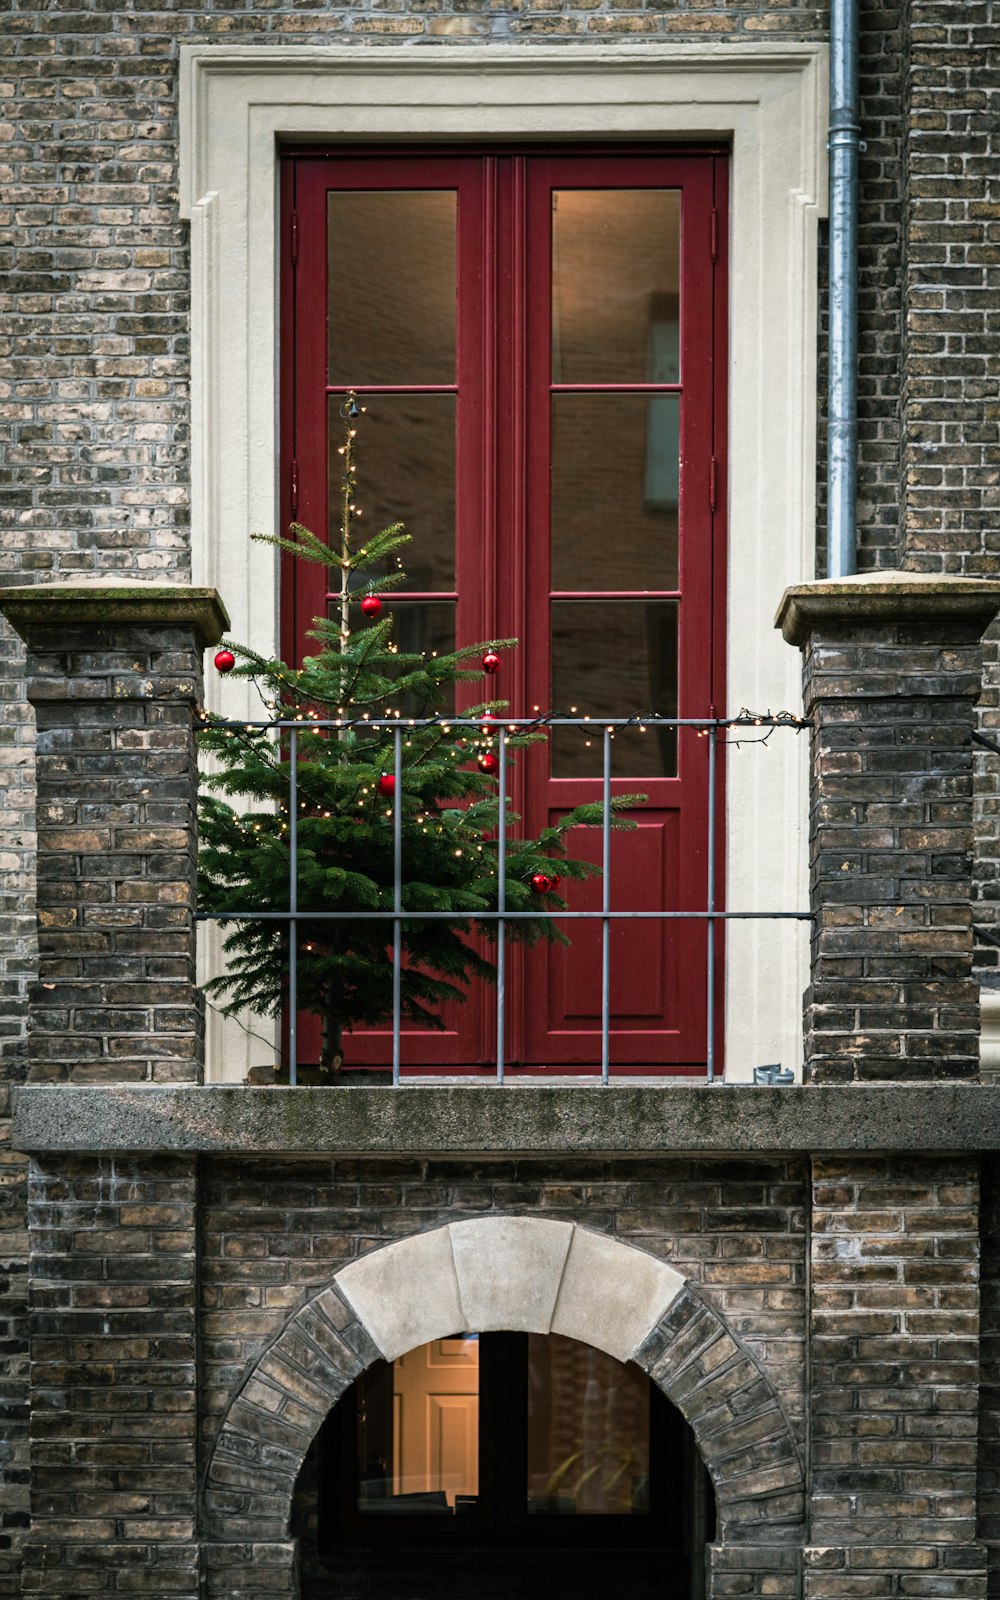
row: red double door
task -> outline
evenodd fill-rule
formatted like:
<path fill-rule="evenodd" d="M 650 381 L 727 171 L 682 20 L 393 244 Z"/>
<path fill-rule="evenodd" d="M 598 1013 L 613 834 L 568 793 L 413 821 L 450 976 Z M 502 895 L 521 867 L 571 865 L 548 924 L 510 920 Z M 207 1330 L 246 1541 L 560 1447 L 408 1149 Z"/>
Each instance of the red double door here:
<path fill-rule="evenodd" d="M 403 648 L 442 649 L 491 637 L 517 637 L 497 676 L 464 703 L 501 694 L 518 717 L 552 709 L 597 719 L 646 713 L 691 718 L 721 714 L 724 649 L 723 506 L 726 161 L 722 153 L 391 153 L 289 153 L 283 166 L 283 521 L 335 531 L 342 397 L 353 388 L 367 407 L 358 442 L 359 498 L 371 529 L 402 518 L 414 542 L 403 552 L 408 584 L 390 602 Z M 632 728 L 614 738 L 612 792 L 647 794 L 635 832 L 613 836 L 610 905 L 617 910 L 704 910 L 707 891 L 707 741 L 695 732 Z M 704 921 L 613 921 L 611 940 L 612 1067 L 691 1071 L 706 1062 L 706 927 Z M 589 1070 L 600 1060 L 601 924 L 566 923 L 573 945 L 508 954 L 507 1064 Z M 601 740 L 567 728 L 518 759 L 512 797 L 531 833 L 578 802 L 601 798 Z M 448 1009 L 444 1032 L 404 1032 L 404 1067 L 476 1069 L 495 1060 L 495 995 L 487 989 Z M 329 605 L 320 569 L 303 563 L 283 575 L 284 651 L 301 655 L 311 619 Z M 364 1032 L 349 1041 L 350 1065 L 385 1062 L 390 1035 Z M 572 910 L 601 908 L 600 881 L 568 888 Z M 580 829 L 572 852 L 600 861 L 600 833 Z"/>

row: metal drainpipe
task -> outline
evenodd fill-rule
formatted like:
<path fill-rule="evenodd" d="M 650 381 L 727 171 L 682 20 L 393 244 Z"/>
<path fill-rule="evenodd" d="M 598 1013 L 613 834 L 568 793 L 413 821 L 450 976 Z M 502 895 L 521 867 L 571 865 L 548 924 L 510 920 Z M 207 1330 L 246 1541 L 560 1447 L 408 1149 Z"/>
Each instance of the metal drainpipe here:
<path fill-rule="evenodd" d="M 857 290 L 859 153 L 861 148 L 858 101 L 858 0 L 831 0 L 830 116 L 828 142 L 830 167 L 828 447 L 827 472 L 828 504 L 828 575 L 834 579 L 856 573 L 857 426 Z"/>

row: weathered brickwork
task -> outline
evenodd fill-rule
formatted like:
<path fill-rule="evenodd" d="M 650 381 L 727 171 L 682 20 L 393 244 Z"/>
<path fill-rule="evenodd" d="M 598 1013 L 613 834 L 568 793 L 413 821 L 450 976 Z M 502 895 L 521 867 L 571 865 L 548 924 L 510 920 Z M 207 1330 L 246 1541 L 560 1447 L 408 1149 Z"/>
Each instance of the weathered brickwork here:
<path fill-rule="evenodd" d="M 254 1162 L 211 1163 L 206 1173 L 203 1203 L 202 1333 L 205 1370 L 203 1441 L 211 1441 L 235 1387 L 287 1320 L 351 1258 L 377 1244 L 460 1216 L 509 1212 L 580 1221 L 663 1258 L 698 1285 L 767 1372 L 793 1420 L 803 1416 L 804 1260 L 806 1175 L 798 1162 L 622 1163 L 565 1160 L 553 1172 L 552 1163 L 368 1162 L 301 1164 L 276 1173 Z"/>
<path fill-rule="evenodd" d="M 0 618 L 0 861 L 0 1597 L 16 1596 L 19 1592 L 17 1548 L 28 1520 L 27 1355 L 27 1159 L 10 1147 L 10 1104 L 12 1087 L 23 1078 L 26 1065 L 24 1037 L 28 984 L 36 969 L 34 827 L 34 734 L 32 712 L 25 699 L 20 664 L 21 643 L 5 618 Z"/>
<path fill-rule="evenodd" d="M 1000 204 L 997 192 L 998 138 L 995 115 L 1000 84 L 1000 20 L 993 5 L 977 0 L 954 7 L 927 0 L 911 0 L 905 171 L 906 245 L 904 266 L 906 311 L 903 374 L 905 512 L 903 531 L 906 563 L 922 570 L 995 574 L 1000 560 L 997 428 L 1000 375 L 996 352 L 1000 335 Z"/>
<path fill-rule="evenodd" d="M 28 1382 L 29 1345 L 27 1303 L 28 1270 L 27 1209 L 27 1158 L 10 1148 L 9 1085 L 0 1085 L 0 1314 L 0 1594 L 5 1600 L 19 1593 L 17 1549 L 29 1519 Z"/>
<path fill-rule="evenodd" d="M 804 697 L 811 733 L 814 775 L 810 820 L 810 875 L 813 912 L 812 972 L 806 1007 L 806 1061 L 813 1081 L 970 1078 L 978 1073 L 978 991 L 972 974 L 971 877 L 972 817 L 972 716 L 981 678 L 980 621 L 934 620 L 936 600 L 919 620 L 862 612 L 859 619 L 816 616 L 806 643 Z"/>
<path fill-rule="evenodd" d="M 29 1051 L 31 1077 L 82 1081 L 198 1081 L 203 1028 L 194 970 L 195 833 L 193 819 L 196 782 L 193 716 L 200 694 L 200 647 L 190 627 L 118 627 L 89 623 L 29 630 L 29 690 L 37 721 L 39 834 L 38 844 L 39 979 L 33 990 Z"/>
<path fill-rule="evenodd" d="M 979 1173 L 976 1159 L 851 1160 L 815 1159 L 813 1189 L 811 1303 L 812 1549 L 807 1552 L 807 1596 L 890 1595 L 985 1595 L 985 1552 L 977 1543 L 976 1452 L 979 1373 Z"/>
<path fill-rule="evenodd" d="M 978 0 L 959 6 L 913 0 L 910 7 L 903 178 L 905 309 L 901 377 L 902 415 L 900 477 L 903 488 L 902 563 L 914 570 L 994 575 L 1000 567 L 998 447 L 1000 259 L 1000 196 L 997 189 L 1000 22 L 995 7 Z M 1000 921 L 1000 809 L 997 804 L 997 762 L 991 755 L 979 758 L 976 842 L 976 922 L 996 932 Z M 1000 730 L 1000 636 L 994 628 L 986 658 L 986 681 L 980 709 L 981 725 L 994 738 Z M 981 940 L 976 963 L 996 984 L 1000 950 Z"/>
<path fill-rule="evenodd" d="M 25 1552 L 24 1593 L 68 1600 L 69 1593 L 127 1593 L 196 1598 L 198 1562 L 196 1542 L 196 1181 L 193 1161 L 89 1159 L 34 1166 L 31 1177 L 32 1275 L 32 1532 Z"/>
<path fill-rule="evenodd" d="M 458 1217 L 492 1212 L 577 1220 L 667 1257 L 691 1281 L 639 1358 L 690 1413 L 734 1524 L 758 1530 L 763 1510 L 771 1539 L 796 1532 L 802 1509 L 802 1456 L 794 1419 L 803 1417 L 806 1171 L 799 1162 L 561 1163 L 557 1179 L 539 1163 L 347 1162 L 318 1166 L 206 1162 L 199 1184 L 193 1162 L 160 1158 L 50 1158 L 32 1171 L 33 1525 L 24 1574 L 25 1594 L 135 1592 L 195 1596 L 195 1534 L 199 1531 L 209 1596 L 293 1594 L 294 1552 L 286 1540 L 287 1499 L 317 1422 L 345 1383 L 378 1352 L 329 1284 L 340 1267 L 372 1247 Z M 201 1471 L 211 1467 L 206 1517 L 196 1530 L 195 1431 L 202 1411 Z M 283 1483 L 286 1511 L 268 1523 L 271 1480 Z M 248 1489 L 254 1509 L 246 1527 L 240 1518 Z M 322 1387 L 331 1360 L 345 1370 Z M 760 1579 L 767 1566 L 758 1549 L 754 1570 Z"/>
<path fill-rule="evenodd" d="M 981 1185 L 981 1205 L 980 1368 L 979 1457 L 978 1461 L 979 1535 L 989 1551 L 989 1594 L 992 1600 L 1000 1593 L 1000 1159 L 992 1153 L 982 1158 Z"/>
<path fill-rule="evenodd" d="M 860 118 L 864 146 L 859 159 L 859 236 L 858 513 L 858 570 L 898 565 L 901 487 L 899 465 L 899 409 L 902 303 L 901 260 L 906 222 L 900 203 L 903 135 L 903 90 L 909 41 L 905 3 L 895 0 L 871 4 L 861 1 L 859 38 Z M 821 471 L 825 477 L 825 461 L 821 455 Z"/>

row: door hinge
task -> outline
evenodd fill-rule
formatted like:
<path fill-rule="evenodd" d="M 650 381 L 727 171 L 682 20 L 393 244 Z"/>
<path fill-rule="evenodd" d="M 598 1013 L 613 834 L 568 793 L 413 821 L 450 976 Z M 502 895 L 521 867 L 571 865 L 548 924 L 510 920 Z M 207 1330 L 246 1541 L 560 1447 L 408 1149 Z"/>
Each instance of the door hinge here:
<path fill-rule="evenodd" d="M 297 460 L 293 459 L 291 463 L 290 478 L 290 506 L 291 514 L 293 519 L 297 518 L 298 508 L 298 471 Z"/>
<path fill-rule="evenodd" d="M 298 255 L 298 224 L 297 211 L 293 210 L 291 215 L 290 238 L 290 243 L 291 261 L 293 265 L 297 265 Z"/>
<path fill-rule="evenodd" d="M 717 208 L 713 206 L 711 211 L 710 244 L 711 258 L 713 263 L 717 262 L 718 256 L 718 212 Z"/>
<path fill-rule="evenodd" d="M 718 469 L 717 458 L 713 455 L 710 461 L 710 470 L 709 491 L 710 511 L 714 514 L 717 507 Z"/>

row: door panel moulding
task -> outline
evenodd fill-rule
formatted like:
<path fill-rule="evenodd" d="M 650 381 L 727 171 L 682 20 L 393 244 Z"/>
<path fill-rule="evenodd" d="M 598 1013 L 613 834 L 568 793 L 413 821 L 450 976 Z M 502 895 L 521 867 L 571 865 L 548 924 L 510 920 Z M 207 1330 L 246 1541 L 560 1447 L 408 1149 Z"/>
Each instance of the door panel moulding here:
<path fill-rule="evenodd" d="M 278 642 L 276 563 L 269 547 L 248 544 L 249 532 L 274 530 L 278 514 L 278 152 L 282 142 L 317 140 L 360 143 L 516 140 L 583 141 L 726 140 L 732 149 L 730 220 L 728 707 L 775 711 L 800 705 L 799 662 L 770 624 L 782 588 L 813 577 L 816 435 L 817 224 L 825 201 L 826 47 L 819 43 L 741 45 L 517 47 L 383 46 L 375 49 L 181 46 L 181 203 L 192 229 L 192 581 L 219 587 L 233 618 L 233 635 L 268 653 Z M 763 751 L 733 751 L 727 764 L 727 904 L 732 909 L 800 909 L 807 904 L 805 742 L 787 739 Z M 801 997 L 807 974 L 807 939 L 800 925 L 751 922 L 730 926 L 726 957 L 726 1077 L 746 1080 L 761 1061 L 801 1064 Z M 239 1081 L 263 1051 L 241 1029 L 209 1013 L 209 1076 Z M 208 709 L 237 717 L 250 714 L 252 689 L 212 681 L 207 690 Z"/>

